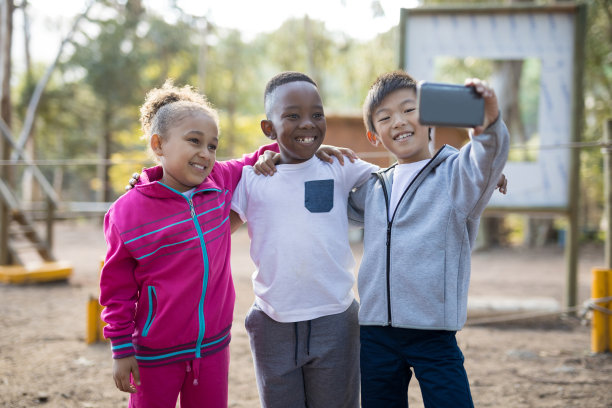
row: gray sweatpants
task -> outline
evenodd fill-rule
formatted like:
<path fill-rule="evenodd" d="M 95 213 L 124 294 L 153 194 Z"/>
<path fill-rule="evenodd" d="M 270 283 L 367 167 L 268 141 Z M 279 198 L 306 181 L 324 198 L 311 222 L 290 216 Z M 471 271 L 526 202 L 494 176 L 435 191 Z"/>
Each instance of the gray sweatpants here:
<path fill-rule="evenodd" d="M 339 314 L 326 316 L 309 321 L 290 323 L 281 323 L 272 319 L 255 305 L 250 310 L 246 318 L 245 326 L 249 335 L 261 405 L 265 408 L 359 408 L 359 342 L 358 303 L 354 300 L 347 310 Z"/>

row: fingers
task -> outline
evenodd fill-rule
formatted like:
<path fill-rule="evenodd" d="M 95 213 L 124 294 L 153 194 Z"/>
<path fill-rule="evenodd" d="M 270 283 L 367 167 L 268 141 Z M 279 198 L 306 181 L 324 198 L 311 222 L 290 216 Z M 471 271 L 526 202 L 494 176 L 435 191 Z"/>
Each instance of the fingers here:
<path fill-rule="evenodd" d="M 479 94 L 484 98 L 490 98 L 496 95 L 493 90 L 486 81 L 476 78 L 469 78 L 465 80 L 465 85 L 474 87 L 475 91 Z"/>
<path fill-rule="evenodd" d="M 258 175 L 272 176 L 277 170 L 275 164 L 270 160 L 266 160 L 264 161 L 259 161 L 253 166 L 254 172 Z"/>
<path fill-rule="evenodd" d="M 344 156 L 348 157 L 352 164 L 355 160 L 359 159 L 358 155 L 351 149 L 350 148 L 340 147 L 339 149 L 342 153 Z"/>
<path fill-rule="evenodd" d="M 135 357 L 131 356 L 126 358 L 113 360 L 113 377 L 117 388 L 121 391 L 131 393 L 136 393 L 137 391 L 135 385 L 140 385 L 140 378 L 138 364 Z M 130 380 L 130 375 L 132 375 L 134 379 L 134 385 Z"/>
<path fill-rule="evenodd" d="M 501 193 L 505 195 L 507 192 L 507 185 L 508 181 L 504 174 L 503 173 L 497 185 L 497 187 Z"/>
<path fill-rule="evenodd" d="M 130 393 L 136 393 L 136 389 L 134 385 L 130 382 L 130 375 L 128 374 L 126 375 L 118 375 L 114 377 L 116 386 L 120 391 Z"/>
<path fill-rule="evenodd" d="M 136 386 L 140 386 L 141 385 L 140 378 L 139 369 L 137 363 L 133 365 L 132 369 L 132 373 L 133 381 Z M 135 393 L 135 389 L 133 385 L 130 386 L 133 388 Z"/>
<path fill-rule="evenodd" d="M 338 161 L 340 165 L 344 165 L 344 156 L 342 152 L 338 149 L 334 150 L 332 150 L 331 153 Z M 331 157 L 330 158 L 328 161 L 331 163 L 333 161 Z"/>
<path fill-rule="evenodd" d="M 329 163 L 333 163 L 332 155 L 326 151 L 325 151 L 321 149 L 317 152 L 317 156 L 320 160 L 325 161 Z M 339 161 L 342 160 L 344 159 L 339 159 Z M 334 153 L 331 154 L 335 155 Z M 341 164 L 343 163 L 342 161 Z"/>
<path fill-rule="evenodd" d="M 264 162 L 260 167 L 261 174 L 268 176 L 271 176 L 277 171 L 275 166 L 274 165 L 267 162 Z"/>
<path fill-rule="evenodd" d="M 129 180 L 128 185 L 125 186 L 125 191 L 128 191 L 132 189 L 137 183 L 139 179 L 140 175 L 139 173 L 133 173 L 132 178 Z"/>
<path fill-rule="evenodd" d="M 485 113 L 484 122 L 481 129 L 478 127 L 474 127 L 474 134 L 477 135 L 481 134 L 487 127 L 496 121 L 499 115 L 499 108 L 496 95 L 493 88 L 489 86 L 487 82 L 477 78 L 469 78 L 465 80 L 465 86 L 472 86 L 478 94 L 482 96 L 485 102 L 484 113 Z"/>
<path fill-rule="evenodd" d="M 345 156 L 348 157 L 351 162 L 354 162 L 358 157 L 354 151 L 348 148 L 331 146 L 327 145 L 321 145 L 316 154 L 320 160 L 325 161 L 329 163 L 333 163 L 333 156 L 338 160 L 339 164 L 344 165 L 344 160 Z"/>

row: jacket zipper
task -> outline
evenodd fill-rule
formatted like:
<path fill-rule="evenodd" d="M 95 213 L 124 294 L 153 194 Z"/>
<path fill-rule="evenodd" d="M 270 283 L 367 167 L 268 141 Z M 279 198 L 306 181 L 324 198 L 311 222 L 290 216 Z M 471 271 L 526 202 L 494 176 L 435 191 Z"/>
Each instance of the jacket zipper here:
<path fill-rule="evenodd" d="M 389 220 L 389 202 L 388 193 L 384 179 L 382 175 L 377 173 L 377 175 L 380 179 L 384 195 L 386 206 L 387 231 L 386 246 L 386 280 L 387 302 L 387 312 L 388 314 L 387 325 L 391 327 L 392 323 L 391 301 L 390 297 L 391 295 L 390 284 L 390 254 L 391 236 L 392 220 Z"/>
<path fill-rule="evenodd" d="M 208 267 L 206 247 L 201 229 L 197 219 L 193 202 L 190 196 L 188 200 L 192 220 L 196 228 L 200 242 L 203 254 L 204 266 L 204 273 L 202 285 L 202 290 L 198 307 L 198 321 L 199 325 L 198 336 L 196 344 L 196 358 L 201 358 L 201 344 L 202 344 L 205 332 L 204 307 L 204 300 L 206 292 L 208 279 Z"/>
<path fill-rule="evenodd" d="M 209 267 L 207 251 L 203 233 L 197 218 L 192 198 L 194 194 L 206 191 L 214 191 L 221 192 L 221 190 L 212 188 L 199 190 L 193 192 L 190 197 L 186 197 L 185 195 L 159 181 L 159 184 L 178 194 L 188 202 L 191 218 L 196 230 L 200 242 L 200 246 L 203 258 L 204 272 L 202 283 L 202 290 L 198 306 L 198 335 L 195 347 L 195 352 L 196 358 L 201 358 L 201 349 L 206 329 L 204 314 L 204 302 L 206 294 L 209 274 Z"/>
<path fill-rule="evenodd" d="M 387 310 L 388 316 L 387 325 L 392 326 L 391 298 L 390 277 L 391 267 L 390 269 L 391 255 L 391 239 L 392 225 L 399 206 L 407 192 L 418 177 L 434 160 L 444 148 L 444 146 L 438 150 L 438 151 L 422 169 L 417 173 L 399 199 L 396 207 L 393 211 L 393 215 L 389 219 L 389 199 L 384 176 L 381 171 L 376 174 L 381 184 L 383 190 L 386 206 L 387 233 L 386 242 L 386 279 L 387 301 Z"/>

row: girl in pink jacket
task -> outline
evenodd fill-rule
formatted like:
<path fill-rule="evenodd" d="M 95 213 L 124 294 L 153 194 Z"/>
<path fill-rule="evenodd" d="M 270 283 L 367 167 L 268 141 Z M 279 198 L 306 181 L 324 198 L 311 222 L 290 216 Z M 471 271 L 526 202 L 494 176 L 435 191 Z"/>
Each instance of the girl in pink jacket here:
<path fill-rule="evenodd" d="M 230 268 L 230 210 L 232 194 L 240 178 L 243 166 L 253 164 L 264 150 L 278 151 L 278 145 L 265 146 L 239 160 L 215 162 L 215 154 L 218 144 L 218 115 L 204 97 L 188 86 L 177 88 L 168 80 L 163 86 L 149 92 L 141 109 L 141 124 L 150 148 L 161 166 L 144 170 L 139 183 L 111 206 L 104 219 L 104 232 L 108 247 L 100 283 L 100 302 L 105 308 L 101 316 L 108 325 L 104 329 L 104 336 L 110 339 L 114 361 L 113 374 L 116 385 L 120 390 L 130 393 L 129 407 L 174 407 L 180 394 L 181 407 L 227 407 L 230 329 L 232 321 L 235 295 Z"/>

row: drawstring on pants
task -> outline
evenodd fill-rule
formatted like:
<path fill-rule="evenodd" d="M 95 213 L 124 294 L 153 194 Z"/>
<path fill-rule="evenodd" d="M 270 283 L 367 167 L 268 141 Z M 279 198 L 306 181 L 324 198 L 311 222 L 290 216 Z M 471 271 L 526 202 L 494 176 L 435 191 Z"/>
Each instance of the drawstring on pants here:
<path fill-rule="evenodd" d="M 300 322 L 295 322 L 294 324 L 295 342 L 294 356 L 294 360 L 296 367 L 298 364 L 298 346 L 299 342 L 298 329 L 298 323 Z M 310 354 L 310 343 L 311 337 L 312 321 L 308 319 L 307 324 L 307 333 L 306 346 L 306 350 L 308 357 Z"/>
<path fill-rule="evenodd" d="M 199 376 L 200 360 L 202 360 L 198 358 L 190 361 L 186 361 L 186 372 L 188 373 L 192 371 L 193 368 L 193 377 L 194 375 L 193 385 L 196 386 L 199 384 Z"/>

